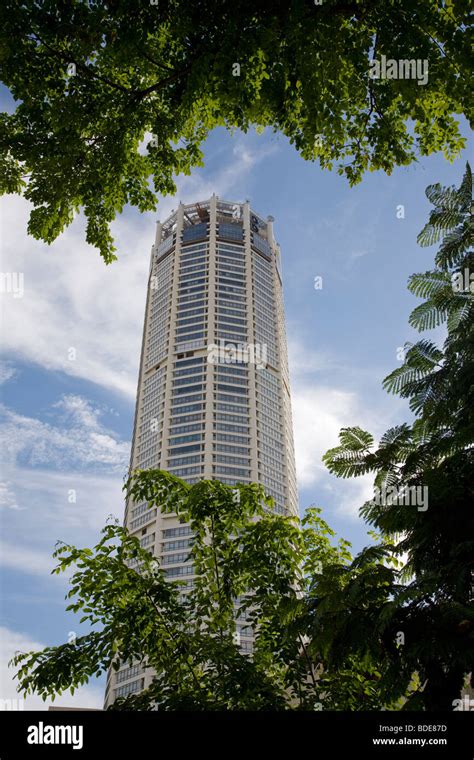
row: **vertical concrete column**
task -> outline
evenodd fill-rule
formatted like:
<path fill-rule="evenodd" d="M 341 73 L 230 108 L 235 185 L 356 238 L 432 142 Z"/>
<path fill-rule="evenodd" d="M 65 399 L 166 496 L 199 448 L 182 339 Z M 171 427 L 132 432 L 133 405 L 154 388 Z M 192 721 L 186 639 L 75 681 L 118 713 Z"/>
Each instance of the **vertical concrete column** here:
<path fill-rule="evenodd" d="M 268 242 L 272 248 L 275 246 L 275 241 L 273 227 L 274 217 L 272 216 L 268 216 L 267 219 L 267 238 Z"/>
<path fill-rule="evenodd" d="M 246 299 L 247 321 L 247 343 L 255 344 L 256 340 L 254 320 L 254 281 L 252 267 L 251 234 L 251 227 L 250 223 L 251 211 L 248 201 L 243 206 L 243 215 L 245 246 L 246 278 Z M 258 448 L 257 431 L 256 376 L 258 371 L 254 363 L 249 363 L 249 369 L 248 373 L 249 383 L 249 404 L 250 416 L 249 420 L 250 442 L 250 475 L 252 482 L 259 482 L 258 461 Z"/>
<path fill-rule="evenodd" d="M 271 228 L 272 242 L 272 264 L 276 325 L 278 360 L 279 400 L 280 404 L 281 426 L 284 448 L 285 501 L 291 513 L 297 515 L 298 511 L 295 468 L 290 386 L 289 381 L 288 357 L 284 308 L 283 288 L 277 266 L 277 261 L 280 257 L 280 249 L 273 237 L 273 231 Z"/>
<path fill-rule="evenodd" d="M 179 266 L 181 247 L 181 234 L 183 229 L 184 219 L 184 206 L 180 202 L 177 212 L 176 242 L 174 255 L 173 276 L 170 305 L 169 340 L 168 354 L 166 362 L 166 377 L 162 435 L 161 439 L 162 443 L 160 462 L 160 469 L 167 469 L 167 454 L 171 413 L 173 365 L 175 358 L 175 335 L 179 286 Z"/>
<path fill-rule="evenodd" d="M 130 471 L 137 467 L 138 459 L 138 432 L 141 416 L 143 389 L 143 380 L 146 373 L 145 368 L 146 364 L 145 360 L 148 342 L 148 328 L 150 316 L 151 302 L 151 286 L 155 265 L 155 252 L 161 240 L 161 225 L 158 221 L 154 247 L 153 245 L 151 249 L 146 301 L 142 339 L 138 381 L 137 386 L 134 422 L 130 462 Z M 126 501 L 124 520 L 124 524 L 127 525 L 129 508 L 133 503 Z"/>
<path fill-rule="evenodd" d="M 159 246 L 161 242 L 162 236 L 162 225 L 161 223 L 158 219 L 156 223 L 155 242 L 155 248 L 157 249 Z"/>
<path fill-rule="evenodd" d="M 210 204 L 209 240 L 208 263 L 208 283 L 207 288 L 208 308 L 207 331 L 207 346 L 216 343 L 216 289 L 217 267 L 217 209 L 218 201 L 217 196 L 213 193 Z M 213 439 L 214 421 L 214 367 L 212 363 L 206 362 L 205 387 L 206 396 L 205 415 L 204 460 L 204 479 L 211 479 L 213 471 L 213 453 L 214 443 Z"/>

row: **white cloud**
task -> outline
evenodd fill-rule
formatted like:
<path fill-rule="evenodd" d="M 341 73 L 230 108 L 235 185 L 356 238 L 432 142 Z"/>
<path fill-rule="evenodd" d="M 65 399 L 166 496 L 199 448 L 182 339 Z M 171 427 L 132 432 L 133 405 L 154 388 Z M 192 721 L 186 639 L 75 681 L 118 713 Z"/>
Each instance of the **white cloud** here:
<path fill-rule="evenodd" d="M 334 512 L 348 518 L 355 519 L 359 519 L 359 509 L 364 503 L 373 497 L 373 487 L 374 475 L 369 473 L 357 478 L 347 479 L 337 479 L 333 476 L 328 474 L 322 484 L 324 491 L 332 493 L 334 501 Z"/>
<path fill-rule="evenodd" d="M 18 272 L 24 274 L 24 296 L 18 299 L 7 293 L 4 297 L 5 315 L 3 330 L 4 347 L 12 356 L 36 363 L 47 369 L 56 370 L 97 383 L 134 399 L 136 390 L 150 251 L 154 238 L 154 223 L 157 216 L 163 220 L 177 204 L 178 198 L 167 198 L 159 202 L 158 215 L 152 213 L 140 214 L 134 209 L 118 217 L 112 226 L 120 259 L 108 267 L 102 262 L 97 250 L 85 242 L 84 219 L 80 216 L 50 247 L 26 235 L 30 206 L 25 200 L 16 196 L 4 196 L 1 201 L 0 220 L 3 224 L 2 237 L 2 267 L 5 271 Z M 204 179 L 199 172 L 177 179 L 179 198 L 184 202 L 200 200 L 213 194 L 241 193 L 255 165 L 275 150 L 276 146 L 264 138 L 249 135 L 238 137 L 232 151 L 228 151 L 215 174 Z"/>
<path fill-rule="evenodd" d="M 89 545 L 97 543 L 101 529 L 110 513 L 122 519 L 124 508 L 121 475 L 128 465 L 129 443 L 120 441 L 102 426 L 100 419 L 101 409 L 76 394 L 62 397 L 53 407 L 59 411 L 61 425 L 56 426 L 25 416 L 3 407 L 4 424 L 1 430 L 3 459 L 2 469 L 4 480 L 0 485 L 0 505 L 3 509 L 2 520 L 3 540 L 0 564 L 14 570 L 46 578 L 56 563 L 51 557 L 56 540 Z"/>
<path fill-rule="evenodd" d="M 339 445 L 339 433 L 341 428 L 359 425 L 374 436 L 375 444 L 382 433 L 392 425 L 400 423 L 400 414 L 405 416 L 407 401 L 386 394 L 381 390 L 376 399 L 370 391 L 377 377 L 383 377 L 384 371 L 371 366 L 361 367 L 348 366 L 346 357 L 332 353 L 313 350 L 307 346 L 301 336 L 304 332 L 303 326 L 294 323 L 289 325 L 289 338 L 288 342 L 292 397 L 293 424 L 295 441 L 295 454 L 298 486 L 302 489 L 317 487 L 317 492 L 321 495 L 330 494 L 336 511 L 350 518 L 356 518 L 363 503 L 373 496 L 372 490 L 374 474 L 368 474 L 357 478 L 343 479 L 331 475 L 322 461 L 322 457 L 329 449 Z"/>
<path fill-rule="evenodd" d="M 7 667 L 9 660 L 18 652 L 38 651 L 44 648 L 45 644 L 39 642 L 27 634 L 14 631 L 6 627 L 0 627 L 0 708 L 6 709 L 6 705 L 1 700 L 19 700 L 24 699 L 17 693 L 17 680 L 14 680 L 15 669 Z M 38 695 L 28 695 L 21 706 L 17 701 L 11 706 L 17 709 L 32 710 L 47 710 L 49 706 L 62 707 L 79 707 L 101 709 L 103 705 L 104 688 L 91 684 L 78 688 L 74 695 L 64 694 L 53 702 L 49 700 L 43 701 Z"/>
<path fill-rule="evenodd" d="M 111 476 L 90 475 L 86 473 L 68 472 L 59 473 L 46 470 L 17 468 L 8 474 L 14 484 L 16 501 L 21 506 L 22 512 L 10 510 L 2 516 L 3 539 L 0 543 L 0 565 L 19 572 L 37 576 L 50 583 L 65 582 L 69 575 L 50 576 L 50 572 L 57 563 L 52 557 L 56 541 L 59 540 L 79 546 L 93 546 L 99 541 L 101 531 L 110 515 L 121 520 L 124 513 L 124 498 L 121 479 Z"/>
<path fill-rule="evenodd" d="M 141 331 L 151 238 L 149 221 L 131 232 L 131 224 L 122 219 L 118 224 L 123 251 L 119 265 L 106 268 L 96 251 L 84 242 L 84 223 L 80 218 L 50 247 L 25 235 L 30 205 L 23 199 L 13 196 L 2 199 L 3 216 L 16 222 L 4 230 L 3 263 L 4 269 L 24 272 L 24 298 L 5 298 L 4 347 L 11 355 L 39 364 L 47 369 L 60 370 L 72 375 L 100 383 L 132 397 L 135 393 Z"/>
<path fill-rule="evenodd" d="M 360 506 L 373 495 L 373 473 L 356 478 L 344 479 L 331 475 L 321 460 L 327 450 L 339 445 L 339 433 L 341 428 L 360 425 L 374 435 L 375 445 L 383 429 L 391 426 L 387 415 L 381 427 L 381 418 L 377 411 L 364 405 L 357 393 L 343 389 L 310 382 L 305 374 L 301 373 L 292 389 L 292 403 L 296 465 L 298 486 L 303 489 L 316 487 L 319 494 L 323 492 L 330 493 L 334 501 L 334 507 L 337 512 L 356 519 Z"/>
<path fill-rule="evenodd" d="M 0 406 L 3 423 L 0 435 L 4 460 L 11 464 L 21 459 L 23 465 L 27 464 L 32 466 L 49 465 L 55 468 L 92 469 L 105 469 L 109 471 L 123 472 L 127 467 L 130 447 L 128 442 L 119 441 L 113 434 L 102 426 L 99 420 L 101 410 L 93 406 L 85 399 L 76 395 L 66 395 L 55 406 L 63 412 L 63 427 L 55 426 L 30 417 L 21 415 L 4 406 Z"/>
<path fill-rule="evenodd" d="M 0 481 L 0 508 L 4 508 L 8 509 L 19 510 L 21 509 L 16 502 L 16 498 L 14 493 L 11 489 L 11 482 L 7 481 Z"/>
<path fill-rule="evenodd" d="M 291 378 L 299 379 L 309 375 L 342 369 L 341 365 L 335 358 L 326 352 L 310 349 L 299 336 L 301 333 L 301 325 L 293 324 L 288 324 L 287 328 L 288 340 L 288 355 Z"/>
<path fill-rule="evenodd" d="M 0 361 L 0 385 L 7 382 L 14 377 L 17 373 L 14 367 L 8 362 Z"/>
<path fill-rule="evenodd" d="M 313 387 L 309 385 L 297 385 L 293 388 L 292 403 L 298 483 L 302 487 L 306 487 L 318 482 L 327 471 L 321 460 L 324 453 L 330 448 L 338 444 L 338 435 L 341 427 L 352 425 L 357 419 L 357 402 L 355 394 L 340 390 L 321 387 Z"/>
<path fill-rule="evenodd" d="M 33 548 L 21 546 L 16 540 L 14 544 L 9 544 L 4 540 L 0 540 L 0 562 L 1 566 L 13 570 L 30 574 L 42 576 L 48 576 L 57 563 L 53 560 L 52 555 Z"/>

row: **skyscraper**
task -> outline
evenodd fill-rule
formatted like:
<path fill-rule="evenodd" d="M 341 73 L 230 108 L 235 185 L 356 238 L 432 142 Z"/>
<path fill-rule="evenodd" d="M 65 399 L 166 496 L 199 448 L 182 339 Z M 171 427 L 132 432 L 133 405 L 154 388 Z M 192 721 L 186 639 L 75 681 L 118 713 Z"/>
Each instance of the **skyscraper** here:
<path fill-rule="evenodd" d="M 156 240 L 152 248 L 130 468 L 159 468 L 173 473 L 190 483 L 203 479 L 218 479 L 227 484 L 259 482 L 274 499 L 276 512 L 297 515 L 297 497 L 279 245 L 274 240 L 272 216 L 264 220 L 247 203 L 224 202 L 214 195 L 208 201 L 179 206 L 164 223 L 157 223 Z M 163 515 L 145 504 L 127 503 L 124 523 L 158 559 L 170 580 L 181 579 L 188 588 L 192 586 L 193 565 L 187 561 L 191 539 L 190 528 L 171 515 Z M 148 686 L 153 672 L 136 665 L 123 665 L 118 672 L 109 672 L 105 705 Z"/>

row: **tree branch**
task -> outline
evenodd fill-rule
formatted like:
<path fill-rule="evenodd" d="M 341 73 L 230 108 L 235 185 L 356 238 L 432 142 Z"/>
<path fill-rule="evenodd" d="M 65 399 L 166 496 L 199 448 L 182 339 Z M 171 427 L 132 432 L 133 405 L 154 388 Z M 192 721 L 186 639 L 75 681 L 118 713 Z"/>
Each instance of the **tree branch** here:
<path fill-rule="evenodd" d="M 102 82 L 113 88 L 126 93 L 131 91 L 125 87 L 114 82 L 96 73 L 86 65 L 73 59 L 73 58 L 65 53 L 58 51 L 51 47 L 48 43 L 41 39 L 37 33 L 34 33 L 36 39 L 55 56 L 68 63 L 74 63 L 77 69 L 85 73 L 89 76 Z"/>

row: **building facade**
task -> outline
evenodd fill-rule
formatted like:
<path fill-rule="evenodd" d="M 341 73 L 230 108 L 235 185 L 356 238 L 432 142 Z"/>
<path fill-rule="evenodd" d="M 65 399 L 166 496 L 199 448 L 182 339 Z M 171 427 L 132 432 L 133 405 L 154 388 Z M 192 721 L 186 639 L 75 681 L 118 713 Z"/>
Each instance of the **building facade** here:
<path fill-rule="evenodd" d="M 277 513 L 298 514 L 287 353 L 279 245 L 274 240 L 272 216 L 264 220 L 246 204 L 226 202 L 213 195 L 208 201 L 180 206 L 165 222 L 157 224 L 156 239 L 152 248 L 130 468 L 161 468 L 191 483 L 204 479 L 218 479 L 227 484 L 259 482 L 273 498 Z M 174 515 L 163 515 L 131 501 L 126 505 L 125 524 L 140 540 L 141 544 L 156 555 L 169 579 L 184 581 L 184 588 L 192 586 L 193 566 L 187 559 L 192 538 L 189 527 L 181 524 Z M 154 673 L 137 665 L 125 665 L 108 676 L 106 706 L 116 699 L 148 687 Z"/>

